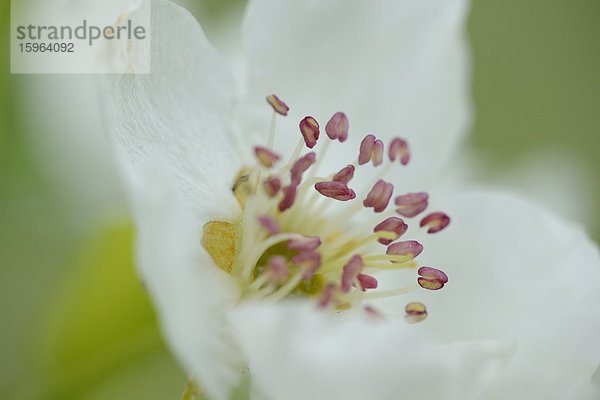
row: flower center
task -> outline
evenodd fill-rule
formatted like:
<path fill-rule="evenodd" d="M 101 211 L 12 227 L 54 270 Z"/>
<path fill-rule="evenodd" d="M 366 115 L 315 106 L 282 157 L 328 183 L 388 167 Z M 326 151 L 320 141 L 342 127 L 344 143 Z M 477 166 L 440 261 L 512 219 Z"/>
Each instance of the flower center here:
<path fill-rule="evenodd" d="M 389 143 L 387 157 L 384 157 L 385 144 L 370 133 L 361 141 L 357 160 L 327 175 L 319 175 L 321 161 L 325 158 L 330 144 L 335 141 L 344 142 L 348 136 L 348 119 L 343 112 L 335 113 L 326 125 L 327 140 L 316 152 L 310 151 L 302 154 L 304 147 L 311 149 L 317 145 L 320 133 L 319 123 L 309 115 L 299 122 L 300 137 L 297 146 L 286 163 L 273 148 L 276 114 L 286 116 L 289 109 L 276 95 L 266 97 L 273 110 L 273 117 L 267 145 L 254 147 L 256 166 L 240 170 L 232 189 L 243 211 L 241 220 L 236 223 L 213 221 L 204 226 L 202 244 L 219 267 L 232 275 L 239 282 L 244 298 L 258 298 L 277 301 L 287 297 L 302 296 L 315 298 L 320 307 L 333 307 L 340 310 L 361 304 L 370 299 L 401 295 L 421 287 L 430 290 L 439 290 L 449 281 L 445 273 L 433 267 L 419 267 L 416 283 L 389 290 L 378 290 L 377 272 L 387 270 L 416 269 L 416 259 L 424 248 L 419 242 L 402 238 L 409 226 L 404 219 L 416 217 L 428 207 L 428 194 L 423 192 L 402 194 L 394 198 L 395 209 L 387 210 L 394 193 L 394 185 L 384 179 L 394 164 L 408 165 L 410 158 L 409 145 L 403 138 L 395 138 Z M 358 188 L 359 195 L 349 186 L 357 169 L 370 163 L 381 170 L 368 187 Z M 422 218 L 419 225 L 431 234 L 439 232 L 449 224 L 450 219 L 445 213 L 437 211 Z M 406 307 L 406 320 L 414 323 L 427 317 L 426 306 L 412 301 Z M 366 312 L 377 313 L 372 307 L 366 306 Z M 337 202 L 338 210 L 329 210 Z"/>

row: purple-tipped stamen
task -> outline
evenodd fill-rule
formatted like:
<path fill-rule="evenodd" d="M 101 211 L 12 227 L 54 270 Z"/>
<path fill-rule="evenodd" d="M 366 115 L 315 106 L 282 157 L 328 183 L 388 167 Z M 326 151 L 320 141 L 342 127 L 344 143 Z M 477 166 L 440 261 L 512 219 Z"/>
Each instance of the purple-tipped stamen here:
<path fill-rule="evenodd" d="M 355 169 L 354 165 L 349 164 L 334 175 L 332 179 L 334 181 L 341 182 L 345 184 L 348 184 L 351 179 L 352 179 L 354 175 Z"/>
<path fill-rule="evenodd" d="M 292 251 L 309 252 L 314 250 L 321 245 L 321 241 L 320 237 L 303 237 L 299 238 L 291 239 L 287 242 L 287 248 Z"/>
<path fill-rule="evenodd" d="M 394 239 L 380 238 L 379 237 L 378 242 L 385 245 L 388 245 L 403 235 L 407 230 L 408 226 L 401 218 L 395 217 L 389 217 L 374 227 L 373 232 L 379 232 L 384 231 L 394 233 L 395 235 Z"/>
<path fill-rule="evenodd" d="M 348 137 L 348 133 L 349 125 L 348 120 L 346 116 L 343 112 L 336 112 L 331 118 L 326 125 L 326 133 L 330 139 L 334 140 L 338 140 L 343 143 Z"/>
<path fill-rule="evenodd" d="M 395 204 L 397 207 L 396 211 L 398 214 L 408 218 L 416 216 L 426 209 L 428 205 L 428 201 L 429 195 L 425 192 L 419 192 L 415 193 L 409 193 L 395 197 Z"/>
<path fill-rule="evenodd" d="M 410 160 L 410 152 L 409 147 L 407 141 L 401 138 L 395 138 L 390 142 L 389 153 L 389 157 L 392 162 L 399 158 L 401 165 L 407 165 Z"/>
<path fill-rule="evenodd" d="M 389 255 L 412 256 L 410 257 L 415 258 L 423 252 L 423 246 L 418 242 L 414 240 L 404 241 L 391 244 L 386 250 L 386 254 Z"/>
<path fill-rule="evenodd" d="M 423 266 L 416 272 L 420 275 L 417 281 L 420 286 L 425 289 L 432 290 L 438 290 L 444 287 L 444 285 L 448 282 L 448 278 L 446 274 L 442 271 L 438 269 L 430 267 Z"/>
<path fill-rule="evenodd" d="M 304 140 L 307 147 L 312 149 L 316 145 L 320 134 L 318 122 L 311 116 L 307 116 L 300 121 L 299 127 Z"/>
<path fill-rule="evenodd" d="M 427 233 L 431 234 L 436 233 L 442 230 L 447 227 L 450 223 L 450 217 L 446 214 L 442 212 L 433 212 L 428 215 L 422 219 L 420 223 L 420 227 L 428 226 Z"/>
<path fill-rule="evenodd" d="M 345 265 L 343 269 L 341 284 L 341 289 L 343 293 L 349 292 L 355 280 L 358 276 L 363 267 L 364 264 L 361 256 L 357 255 L 353 255 L 350 259 Z"/>
<path fill-rule="evenodd" d="M 264 166 L 268 168 L 272 167 L 275 162 L 280 159 L 279 155 L 278 155 L 271 150 L 265 147 L 259 146 L 255 146 L 254 151 L 255 155 L 260 163 Z"/>
<path fill-rule="evenodd" d="M 314 188 L 322 195 L 329 198 L 332 198 L 339 201 L 346 201 L 354 199 L 356 196 L 355 192 L 351 189 L 345 184 L 341 182 L 331 181 L 326 181 L 322 182 L 319 182 L 314 185 Z"/>
<path fill-rule="evenodd" d="M 275 95 L 273 94 L 266 97 L 267 102 L 270 104 L 274 111 L 281 115 L 286 116 L 287 116 L 289 109 L 289 107 L 280 99 Z"/>
<path fill-rule="evenodd" d="M 380 212 L 384 211 L 389 203 L 391 197 L 393 193 L 394 186 L 390 183 L 384 181 L 381 179 L 376 182 L 371 190 L 368 194 L 366 199 L 363 201 L 363 205 L 368 208 L 373 207 L 375 212 Z"/>

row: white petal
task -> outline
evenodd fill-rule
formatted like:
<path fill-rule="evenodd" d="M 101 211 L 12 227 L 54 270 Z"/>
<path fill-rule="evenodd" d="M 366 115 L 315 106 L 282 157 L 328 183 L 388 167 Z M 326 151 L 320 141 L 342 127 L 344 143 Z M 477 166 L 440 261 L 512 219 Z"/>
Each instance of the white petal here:
<path fill-rule="evenodd" d="M 427 240 L 419 262 L 443 269 L 449 276 L 449 283 L 439 292 L 421 291 L 410 297 L 428 304 L 429 318 L 422 324 L 445 340 L 490 340 L 513 341 L 518 348 L 509 372 L 499 376 L 484 398 L 515 399 L 548 398 L 578 398 L 566 395 L 581 381 L 588 381 L 600 363 L 600 343 L 597 338 L 600 327 L 600 311 L 596 305 L 600 303 L 600 260 L 597 249 L 580 227 L 571 225 L 554 217 L 546 211 L 512 196 L 487 193 L 470 193 L 446 199 L 445 209 L 453 218 L 450 227 Z"/>
<path fill-rule="evenodd" d="M 113 91 L 106 96 L 106 106 L 109 116 L 109 128 L 115 139 L 118 150 L 118 155 L 127 179 L 134 183 L 138 183 L 148 159 L 161 155 L 176 172 L 177 181 L 191 204 L 196 205 L 195 199 L 211 197 L 214 192 L 224 193 L 229 191 L 234 177 L 240 165 L 230 137 L 231 111 L 233 107 L 233 81 L 225 63 L 208 42 L 196 20 L 188 11 L 170 2 L 157 0 L 152 2 L 151 74 L 125 75 L 115 81 Z M 235 199 L 231 196 L 221 198 L 225 215 L 236 207 Z M 136 52 L 144 50 L 134 46 L 130 56 L 134 60 L 141 55 Z"/>
<path fill-rule="evenodd" d="M 277 93 L 291 108 L 289 118 L 279 118 L 280 145 L 296 142 L 288 138 L 298 136 L 298 122 L 304 115 L 314 115 L 321 124 L 323 135 L 326 122 L 337 110 L 346 112 L 350 122 L 350 138 L 344 150 L 348 163 L 356 157 L 359 141 L 369 132 L 384 138 L 400 135 L 409 139 L 414 153 L 412 167 L 423 180 L 425 172 L 433 173 L 452 153 L 469 126 L 468 73 L 468 59 L 463 30 L 468 2 L 461 0 L 426 0 L 422 1 L 392 0 L 359 1 L 337 0 L 333 1 L 253 0 L 248 6 L 243 32 L 248 61 L 248 100 L 258 111 L 246 111 L 258 120 L 253 127 L 264 141 L 269 114 L 265 110 L 264 95 Z"/>
<path fill-rule="evenodd" d="M 140 272 L 146 287 L 152 296 L 168 343 L 186 371 L 196 378 L 201 386 L 214 400 L 228 399 L 230 389 L 238 384 L 243 366 L 230 334 L 230 329 L 224 318 L 226 310 L 234 307 L 239 295 L 237 288 L 230 276 L 217 268 L 200 244 L 202 224 L 190 211 L 167 171 L 168 167 L 159 163 L 150 167 L 144 177 L 148 179 L 144 191 L 134 191 L 134 210 L 138 229 L 137 255 Z M 204 206 L 216 208 L 219 202 Z"/>
<path fill-rule="evenodd" d="M 510 353 L 510 347 L 498 342 L 461 342 L 444 346 L 437 344 L 425 335 L 419 327 L 395 321 L 380 321 L 354 315 L 347 319 L 317 310 L 312 302 L 272 305 L 260 304 L 243 306 L 232 313 L 231 319 L 249 359 L 252 382 L 260 387 L 270 399 L 329 399 L 362 400 L 372 398 L 380 400 L 403 398 L 418 399 L 458 399 L 473 398 L 483 383 L 493 376 Z"/>

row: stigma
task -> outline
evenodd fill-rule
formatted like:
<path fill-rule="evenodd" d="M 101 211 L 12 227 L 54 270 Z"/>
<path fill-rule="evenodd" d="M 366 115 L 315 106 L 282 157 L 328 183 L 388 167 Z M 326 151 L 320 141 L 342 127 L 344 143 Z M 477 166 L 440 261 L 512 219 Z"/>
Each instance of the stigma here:
<path fill-rule="evenodd" d="M 211 221 L 204 226 L 202 244 L 217 265 L 237 280 L 243 297 L 276 302 L 286 298 L 301 297 L 313 298 L 317 307 L 339 311 L 357 307 L 371 313 L 379 313 L 368 302 L 373 299 L 394 296 L 405 296 L 416 290 L 440 290 L 448 283 L 448 277 L 442 270 L 428 266 L 419 266 L 417 258 L 424 250 L 421 242 L 405 237 L 413 220 L 428 208 L 429 195 L 425 192 L 411 193 L 398 192 L 396 183 L 386 178 L 390 169 L 407 166 L 411 158 L 408 142 L 399 136 L 386 143 L 372 134 L 365 135 L 356 151 L 356 160 L 341 164 L 335 171 L 322 171 L 320 166 L 331 144 L 345 142 L 349 134 L 349 119 L 343 112 L 336 112 L 325 124 L 326 135 L 320 135 L 320 123 L 312 116 L 306 116 L 298 122 L 298 131 L 294 133 L 298 143 L 287 161 L 274 145 L 276 118 L 286 117 L 290 108 L 274 94 L 266 98 L 273 111 L 271 127 L 266 143 L 256 143 L 252 150 L 256 165 L 243 168 L 234 179 L 232 190 L 242 210 L 241 219 L 235 222 Z M 413 225 L 433 235 L 443 230 L 450 224 L 450 217 L 443 212 L 435 210 Z M 392 289 L 379 289 L 378 272 L 402 270 L 414 275 L 405 286 Z M 411 323 L 423 321 L 428 315 L 424 304 L 406 299 L 405 319 Z M 367 167 L 379 169 L 379 174 L 367 185 L 352 185 L 354 174 Z"/>

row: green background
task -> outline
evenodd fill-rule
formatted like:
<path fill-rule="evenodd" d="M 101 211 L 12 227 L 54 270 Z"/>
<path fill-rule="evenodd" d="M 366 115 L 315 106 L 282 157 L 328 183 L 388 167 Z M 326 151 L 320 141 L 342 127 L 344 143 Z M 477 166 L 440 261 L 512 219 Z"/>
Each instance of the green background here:
<path fill-rule="evenodd" d="M 71 220 L 69 208 L 43 172 L 27 142 L 26 120 L 36 115 L 25 115 L 20 88 L 27 76 L 9 75 L 8 43 L 9 1 L 2 0 L 0 19 L 2 47 L 0 60 L 0 399 L 178 399 L 187 380 L 166 350 L 157 328 L 154 315 L 133 271 L 131 242 L 133 234 L 129 221 L 106 223 L 83 231 Z M 600 174 L 600 26 L 600 3 L 596 0 L 476 0 L 473 6 L 469 29 L 473 49 L 475 125 L 468 144 L 491 171 L 501 171 L 546 148 L 574 157 L 585 167 L 597 200 Z M 193 5 L 196 13 L 204 22 L 214 22 L 232 3 L 213 1 Z M 600 221 L 589 218 L 584 221 L 596 240 L 600 239 Z M 574 192 L 573 204 L 578 205 Z"/>

